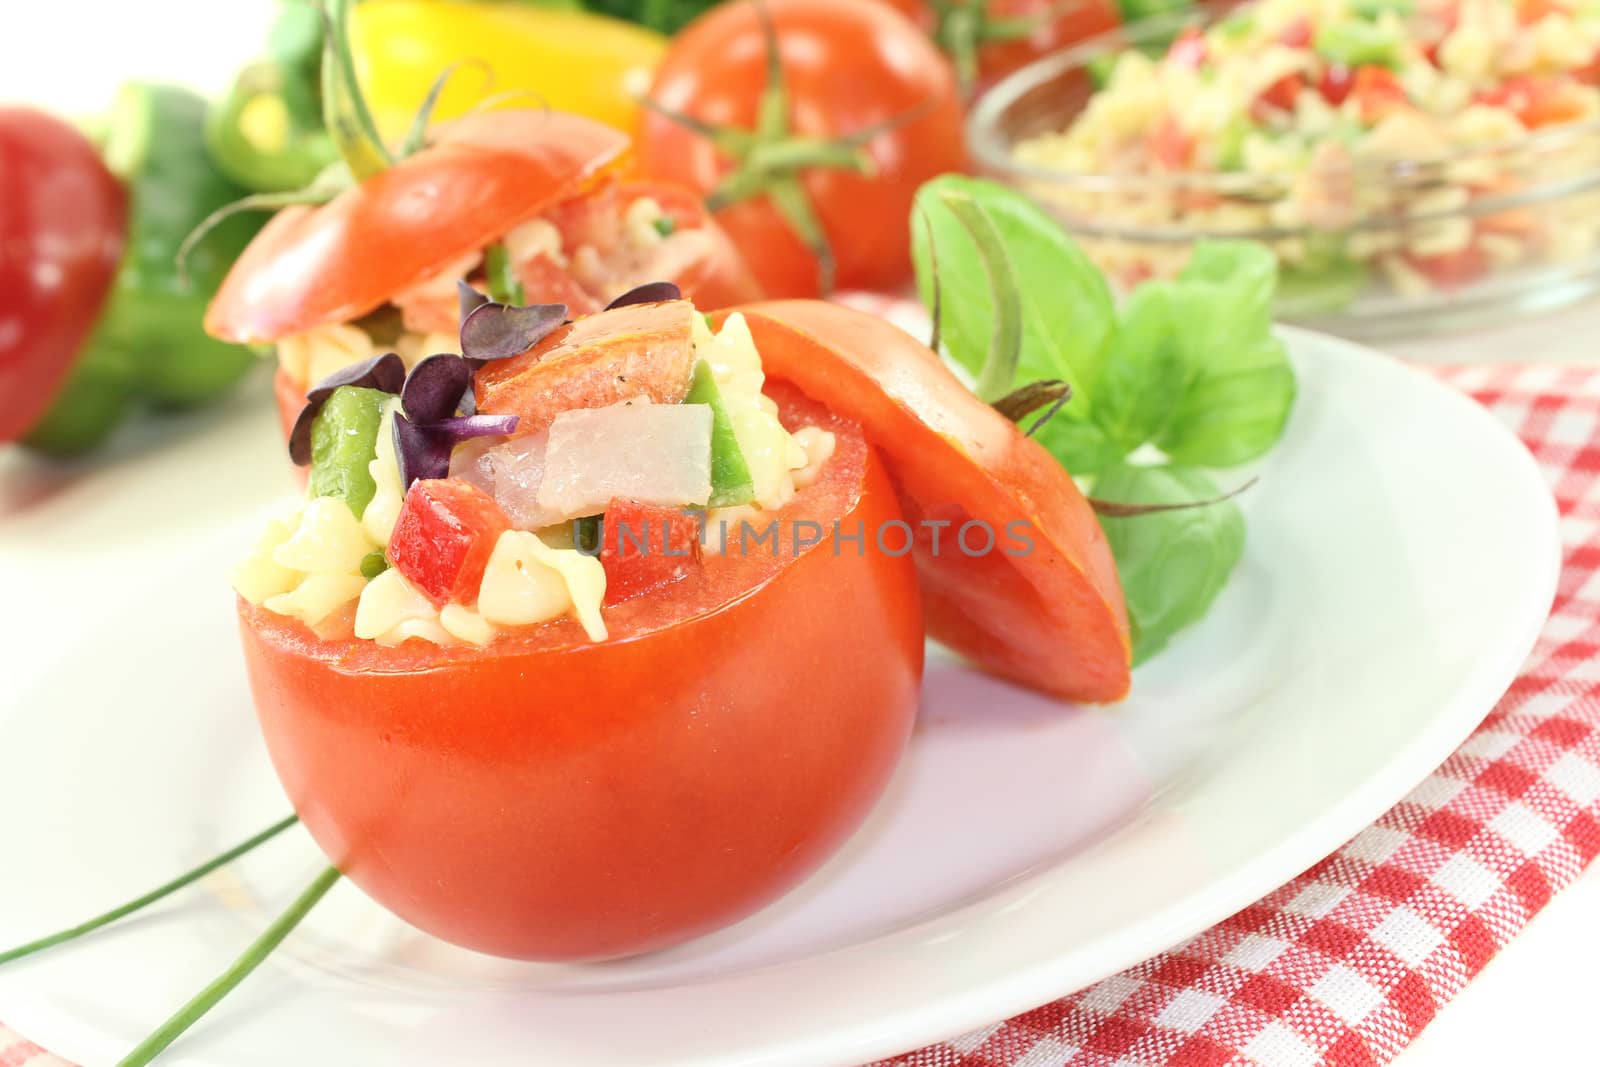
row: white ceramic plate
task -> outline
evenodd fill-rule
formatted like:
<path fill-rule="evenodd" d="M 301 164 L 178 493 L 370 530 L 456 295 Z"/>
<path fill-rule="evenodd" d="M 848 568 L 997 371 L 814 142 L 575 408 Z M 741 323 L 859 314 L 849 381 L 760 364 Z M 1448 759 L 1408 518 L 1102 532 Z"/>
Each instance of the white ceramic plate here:
<path fill-rule="evenodd" d="M 1348 343 L 1291 331 L 1303 394 L 1288 434 L 1245 499 L 1251 543 L 1238 575 L 1211 616 L 1137 674 L 1132 700 L 1112 710 L 1066 708 L 933 659 L 913 749 L 873 819 L 830 866 L 773 908 L 723 933 L 655 957 L 601 966 L 532 966 L 476 957 L 409 929 L 342 884 L 264 968 L 169 1053 L 167 1063 L 224 1067 L 309 1064 L 807 1065 L 857 1063 L 958 1033 L 1052 999 L 1166 948 L 1266 893 L 1338 846 L 1431 771 L 1492 707 L 1530 648 L 1552 598 L 1558 563 L 1554 506 L 1528 453 L 1480 408 L 1416 373 Z M 287 490 L 268 409 L 245 407 L 190 437 L 149 446 L 160 455 L 66 480 L 14 461 L 0 471 L 7 517 L 0 525 L 0 586 L 8 597 L 0 754 L 0 945 L 18 942 L 121 901 L 275 819 L 286 809 L 257 737 L 238 660 L 225 572 L 270 498 Z M 222 968 L 318 867 L 317 853 L 299 830 L 146 917 L 0 971 L 0 1021 L 89 1067 L 110 1063 Z"/>

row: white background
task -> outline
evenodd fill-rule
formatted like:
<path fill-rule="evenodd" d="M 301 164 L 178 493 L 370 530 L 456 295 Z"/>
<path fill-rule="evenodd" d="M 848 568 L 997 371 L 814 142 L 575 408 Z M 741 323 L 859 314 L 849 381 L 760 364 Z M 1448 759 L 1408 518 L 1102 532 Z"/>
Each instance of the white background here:
<path fill-rule="evenodd" d="M 123 77 L 167 78 L 212 91 L 226 84 L 233 70 L 259 49 L 271 11 L 266 0 L 55 0 L 46 3 L 2 0 L 0 14 L 0 104 L 33 102 L 72 114 L 100 110 Z M 1600 871 L 1594 871 L 1562 896 L 1462 994 L 1396 1062 L 1397 1067 L 1461 1067 L 1465 1065 L 1558 1065 L 1600 1063 L 1595 1032 L 1600 975 Z M 1413 359 L 1456 362 L 1522 359 L 1600 362 L 1600 304 L 1592 303 L 1544 318 L 1457 337 L 1389 345 L 1390 350 Z"/>

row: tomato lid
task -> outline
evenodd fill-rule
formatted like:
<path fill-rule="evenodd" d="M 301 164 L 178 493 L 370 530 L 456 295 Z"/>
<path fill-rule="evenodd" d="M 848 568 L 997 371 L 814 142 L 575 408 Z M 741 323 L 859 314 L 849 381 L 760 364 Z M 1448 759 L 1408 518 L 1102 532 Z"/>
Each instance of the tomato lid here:
<path fill-rule="evenodd" d="M 789 381 L 838 414 L 859 422 L 894 478 L 909 525 L 929 635 L 994 673 L 1067 699 L 1106 703 L 1124 698 L 1130 685 L 1131 650 L 1125 604 L 1111 550 L 1091 507 L 1067 471 L 1043 448 L 964 386 L 923 344 L 883 319 L 820 301 L 781 301 L 742 306 L 768 374 Z M 883 538 L 892 550 L 905 542 L 906 534 L 889 532 Z"/>
<path fill-rule="evenodd" d="M 204 327 L 215 337 L 235 342 L 270 342 L 320 326 L 360 318 L 403 290 L 438 273 L 454 261 L 478 251 L 564 197 L 627 150 L 630 141 L 624 133 L 590 119 L 561 112 L 529 109 L 472 113 L 440 127 L 428 147 L 318 207 L 300 206 L 281 210 L 253 240 L 227 276 L 208 309 Z"/>

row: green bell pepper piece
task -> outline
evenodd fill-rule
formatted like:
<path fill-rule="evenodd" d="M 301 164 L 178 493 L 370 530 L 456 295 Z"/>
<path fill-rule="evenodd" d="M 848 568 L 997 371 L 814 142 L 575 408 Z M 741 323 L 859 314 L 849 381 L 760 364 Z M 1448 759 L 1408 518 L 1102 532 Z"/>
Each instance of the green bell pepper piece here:
<path fill-rule="evenodd" d="M 714 508 L 748 503 L 754 499 L 754 485 L 747 463 L 739 446 L 731 420 L 709 364 L 702 360 L 696 363 L 690 389 L 684 403 L 709 405 L 713 419 L 712 431 L 711 494 L 708 504 Z"/>
<path fill-rule="evenodd" d="M 376 444 L 384 407 L 390 396 L 380 390 L 349 386 L 335 389 L 312 423 L 309 491 L 312 496 L 328 496 L 342 498 L 359 520 L 377 491 L 368 466 L 376 456 Z"/>
<path fill-rule="evenodd" d="M 1314 50 L 1328 61 L 1353 69 L 1363 66 L 1375 65 L 1396 69 L 1401 65 L 1401 53 L 1403 42 L 1398 34 L 1385 26 L 1358 19 L 1348 19 L 1327 24 L 1318 29 L 1313 42 Z"/>
<path fill-rule="evenodd" d="M 320 68 L 324 33 L 321 4 L 283 1 L 268 34 L 267 56 L 242 69 L 227 93 L 210 108 L 206 121 L 207 144 L 216 166 L 232 180 L 256 193 L 286 192 L 307 188 L 337 157 L 337 151 L 324 126 L 320 91 Z"/>

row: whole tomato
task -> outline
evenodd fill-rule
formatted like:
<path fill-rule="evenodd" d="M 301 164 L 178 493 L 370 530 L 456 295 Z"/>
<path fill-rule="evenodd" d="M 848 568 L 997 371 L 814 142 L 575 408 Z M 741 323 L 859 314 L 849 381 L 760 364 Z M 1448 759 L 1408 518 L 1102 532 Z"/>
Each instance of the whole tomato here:
<path fill-rule="evenodd" d="M 718 220 L 747 257 L 768 295 L 815 295 L 836 284 L 843 287 L 894 288 L 910 277 L 908 222 L 913 196 L 924 180 L 965 166 L 960 98 L 951 65 L 915 25 L 885 4 L 863 0 L 741 0 L 715 7 L 676 38 L 655 80 L 637 151 L 642 169 L 651 176 L 676 181 L 707 193 Z"/>
<path fill-rule="evenodd" d="M 920 24 L 953 59 L 965 85 L 988 84 L 1045 55 L 1115 28 L 1122 22 L 1114 0 L 884 0 Z"/>
<path fill-rule="evenodd" d="M 0 399 L 0 443 L 18 439 L 44 414 L 88 334 L 109 291 L 122 254 L 126 228 L 126 192 L 104 164 L 93 145 L 73 127 L 44 113 L 28 109 L 0 109 L 0 250 Z"/>

